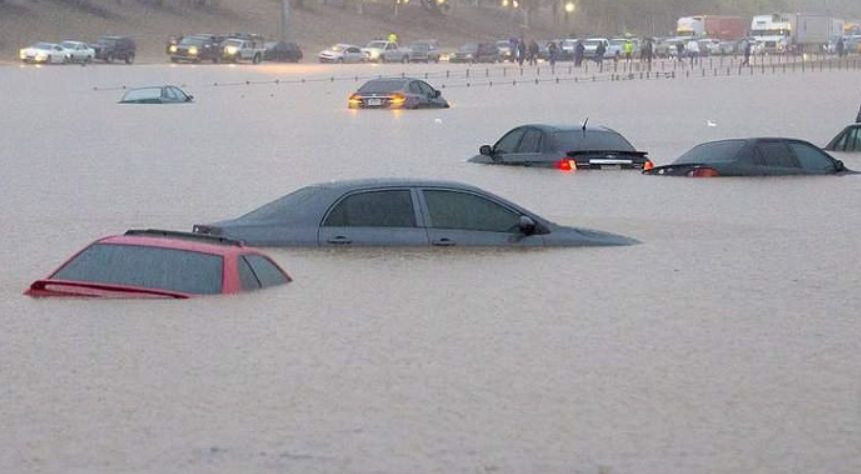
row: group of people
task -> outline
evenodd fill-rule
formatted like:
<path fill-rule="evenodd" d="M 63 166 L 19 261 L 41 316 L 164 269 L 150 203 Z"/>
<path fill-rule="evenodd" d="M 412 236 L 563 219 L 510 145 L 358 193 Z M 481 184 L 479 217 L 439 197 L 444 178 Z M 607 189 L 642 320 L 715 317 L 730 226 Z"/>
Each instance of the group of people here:
<path fill-rule="evenodd" d="M 519 38 L 510 38 L 509 41 L 511 50 L 512 60 L 518 62 L 521 66 L 525 63 L 535 66 L 541 54 L 541 49 L 539 43 L 533 39 L 527 42 L 523 37 Z M 563 56 L 564 52 L 561 45 L 554 41 L 546 43 L 546 58 L 552 67 Z M 612 59 L 617 60 L 623 58 L 627 61 L 634 60 L 635 47 L 633 39 L 627 39 L 622 46 L 621 52 Z M 654 43 L 650 37 L 643 41 L 640 51 L 640 59 L 650 64 L 654 56 Z M 586 49 L 583 40 L 577 40 L 571 57 L 578 68 L 586 57 Z M 605 42 L 599 42 L 592 57 L 596 63 L 602 64 L 607 50 Z"/>

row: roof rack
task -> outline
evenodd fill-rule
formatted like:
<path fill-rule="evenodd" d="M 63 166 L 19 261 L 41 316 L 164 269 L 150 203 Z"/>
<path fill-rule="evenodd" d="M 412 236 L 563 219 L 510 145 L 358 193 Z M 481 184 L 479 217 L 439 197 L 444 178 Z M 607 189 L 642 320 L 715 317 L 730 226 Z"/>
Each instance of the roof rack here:
<path fill-rule="evenodd" d="M 189 240 L 206 242 L 216 244 L 234 246 L 240 247 L 244 246 L 244 241 L 211 235 L 188 232 L 177 231 L 156 229 L 129 229 L 123 235 L 130 236 L 163 237 Z"/>

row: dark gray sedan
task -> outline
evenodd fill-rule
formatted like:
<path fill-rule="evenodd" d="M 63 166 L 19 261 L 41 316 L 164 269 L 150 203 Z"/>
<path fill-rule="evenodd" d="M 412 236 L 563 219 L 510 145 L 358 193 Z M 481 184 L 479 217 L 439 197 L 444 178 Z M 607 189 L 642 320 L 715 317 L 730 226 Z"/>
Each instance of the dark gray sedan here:
<path fill-rule="evenodd" d="M 557 126 L 541 124 L 533 124 L 518 127 L 508 132 L 492 146 L 484 145 L 479 148 L 480 154 L 473 157 L 468 161 L 476 163 L 543 167 L 554 168 L 566 171 L 585 169 L 649 169 L 653 165 L 645 152 L 636 150 L 622 135 L 611 129 L 601 126 Z"/>
<path fill-rule="evenodd" d="M 410 78 L 382 78 L 370 80 L 360 87 L 357 92 L 351 95 L 348 100 L 348 108 L 378 108 L 401 109 L 434 108 L 448 108 L 449 104 L 441 95 L 440 91 L 435 89 L 423 80 Z"/>
<path fill-rule="evenodd" d="M 739 176 L 797 175 L 847 174 L 855 172 L 846 169 L 842 162 L 835 159 L 817 147 L 805 141 L 786 138 L 748 138 L 723 140 L 705 143 L 697 146 L 685 153 L 670 165 L 656 167 L 643 173 L 653 175 L 700 177 Z"/>
<path fill-rule="evenodd" d="M 598 231 L 560 226 L 497 196 L 472 186 L 455 182 L 425 181 L 402 179 L 374 179 L 323 183 L 302 188 L 238 218 L 205 225 L 194 225 L 193 232 L 233 238 L 250 245 L 267 246 L 309 246 L 313 247 L 382 246 L 615 246 L 638 243 L 635 239 Z"/>

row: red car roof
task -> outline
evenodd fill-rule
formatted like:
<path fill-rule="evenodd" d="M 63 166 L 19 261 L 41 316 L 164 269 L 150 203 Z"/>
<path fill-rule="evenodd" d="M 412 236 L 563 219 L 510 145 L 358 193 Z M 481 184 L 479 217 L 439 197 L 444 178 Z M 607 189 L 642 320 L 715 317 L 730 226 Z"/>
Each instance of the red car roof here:
<path fill-rule="evenodd" d="M 180 238 L 147 236 L 116 235 L 105 237 L 96 241 L 98 243 L 110 244 L 133 245 L 167 248 L 181 250 L 224 256 L 253 253 L 257 253 L 249 248 L 241 245 L 225 245 Z"/>

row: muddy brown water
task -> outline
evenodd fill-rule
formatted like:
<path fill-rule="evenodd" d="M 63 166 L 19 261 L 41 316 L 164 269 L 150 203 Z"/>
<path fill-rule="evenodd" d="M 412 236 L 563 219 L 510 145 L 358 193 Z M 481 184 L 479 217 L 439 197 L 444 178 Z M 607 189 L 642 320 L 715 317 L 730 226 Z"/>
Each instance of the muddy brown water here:
<path fill-rule="evenodd" d="M 786 135 L 824 144 L 855 116 L 861 97 L 858 72 L 446 89 L 450 110 L 403 112 L 345 110 L 352 82 L 213 87 L 208 83 L 366 72 L 368 67 L 254 66 L 5 67 L 0 70 L 0 138 L 3 247 L 0 254 L 0 472 L 541 472 L 683 473 L 792 472 L 851 473 L 861 472 L 861 321 L 861 176 L 700 180 L 646 177 L 630 172 L 564 172 L 479 166 L 464 161 L 514 125 L 530 122 L 578 123 L 585 118 L 617 129 L 661 165 L 700 141 L 737 136 Z M 509 250 L 268 250 L 296 279 L 288 286 L 247 295 L 178 301 L 32 300 L 20 293 L 92 239 L 134 227 L 190 228 L 191 224 L 233 217 L 310 182 L 376 176 L 443 178 L 469 182 L 512 199 L 555 221 L 636 236 L 643 244 L 624 248 Z M 116 105 L 120 92 L 95 92 L 93 86 L 166 83 L 187 84 L 197 103 L 178 106 Z M 847 166 L 861 169 L 861 156 L 846 155 Z M 382 66 L 373 72 L 401 72 L 401 66 Z M 410 66 L 410 71 L 437 70 L 432 66 Z"/>

